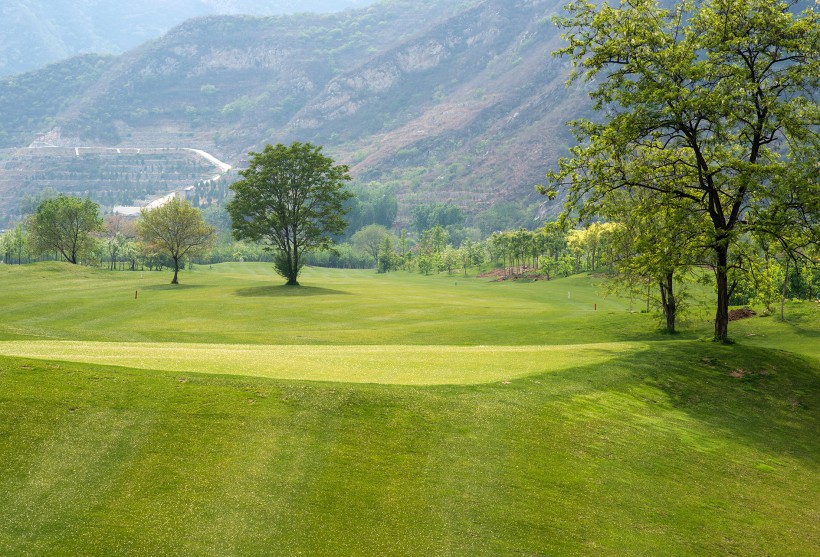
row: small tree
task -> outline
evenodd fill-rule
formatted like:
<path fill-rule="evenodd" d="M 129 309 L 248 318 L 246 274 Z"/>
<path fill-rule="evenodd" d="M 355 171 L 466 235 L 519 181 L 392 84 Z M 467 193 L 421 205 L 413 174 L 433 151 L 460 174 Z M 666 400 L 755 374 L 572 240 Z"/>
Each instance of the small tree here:
<path fill-rule="evenodd" d="M 382 225 L 375 224 L 371 224 L 357 231 L 351 238 L 351 242 L 355 248 L 367 254 L 373 258 L 375 267 L 380 268 L 379 261 L 381 248 L 385 238 L 390 238 L 390 231 Z"/>
<path fill-rule="evenodd" d="M 213 246 L 215 238 L 215 228 L 205 223 L 200 210 L 191 206 L 187 201 L 182 201 L 175 197 L 163 205 L 151 210 L 142 209 L 138 226 L 138 231 L 149 253 L 169 255 L 174 267 L 174 274 L 171 284 L 178 284 L 178 272 L 184 258 L 203 254 Z"/>
<path fill-rule="evenodd" d="M 430 275 L 434 268 L 433 254 L 425 254 L 423 253 L 418 256 L 416 260 L 416 265 L 419 273 L 426 275 Z"/>
<path fill-rule="evenodd" d="M 383 238 L 379 248 L 377 263 L 377 273 L 386 273 L 396 268 L 398 261 L 398 257 L 393 248 L 393 242 L 392 235 L 388 234 L 383 237 Z"/>
<path fill-rule="evenodd" d="M 467 276 L 467 268 L 472 265 L 475 254 L 478 251 L 470 240 L 466 240 L 458 249 L 458 258 L 465 277 Z"/>
<path fill-rule="evenodd" d="M 127 261 L 129 256 L 129 243 L 135 239 L 137 234 L 135 220 L 120 214 L 107 215 L 104 220 L 105 240 L 104 244 L 109 260 L 109 266 L 110 270 L 116 270 L 118 261 Z"/>
<path fill-rule="evenodd" d="M 40 203 L 35 214 L 29 220 L 29 231 L 32 248 L 36 253 L 59 252 L 68 263 L 77 264 L 80 257 L 93 251 L 95 241 L 91 234 L 101 230 L 103 221 L 99 216 L 99 205 L 86 198 L 85 200 L 60 194 L 59 197 L 46 199 Z"/>
<path fill-rule="evenodd" d="M 24 223 L 18 223 L 13 229 L 9 230 L 4 234 L 0 236 L 0 251 L 3 255 L 3 261 L 10 264 L 16 261 L 17 265 L 22 263 L 22 257 L 25 252 L 30 257 L 28 251 L 29 241 L 29 237 Z"/>
<path fill-rule="evenodd" d="M 266 145 L 261 153 L 249 153 L 250 167 L 240 172 L 244 179 L 230 186 L 236 195 L 226 206 L 231 217 L 233 233 L 236 238 L 263 242 L 267 251 L 274 252 L 274 262 L 277 272 L 286 279 L 288 285 L 298 286 L 298 276 L 303 265 L 303 253 L 315 250 L 332 250 L 334 235 L 340 235 L 346 227 L 344 202 L 352 197 L 344 188 L 344 182 L 350 180 L 347 166 L 335 165 L 332 159 L 323 155 L 320 147 L 296 142 L 289 147 L 280 144 L 276 146 Z"/>
<path fill-rule="evenodd" d="M 452 275 L 453 269 L 458 267 L 460 259 L 458 250 L 451 245 L 447 245 L 441 252 L 441 261 L 443 268 L 447 270 L 448 275 Z"/>

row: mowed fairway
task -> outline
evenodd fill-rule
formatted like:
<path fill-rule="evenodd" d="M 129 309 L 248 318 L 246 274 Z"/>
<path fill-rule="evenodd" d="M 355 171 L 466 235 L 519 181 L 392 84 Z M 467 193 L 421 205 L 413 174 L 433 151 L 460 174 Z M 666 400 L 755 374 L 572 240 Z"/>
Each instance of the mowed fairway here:
<path fill-rule="evenodd" d="M 84 268 L 71 268 L 58 264 L 44 264 L 22 269 L 0 267 L 0 275 L 6 295 L 0 301 L 4 317 L 0 327 L 0 340 L 34 339 L 223 344 L 336 345 L 547 345 L 636 340 L 651 336 L 655 320 L 647 315 L 629 315 L 627 302 L 604 299 L 589 277 L 569 282 L 517 284 L 493 283 L 455 276 L 428 277 L 403 273 L 378 276 L 374 272 L 306 269 L 299 289 L 287 288 L 268 264 L 239 264 L 202 267 L 182 275 L 179 287 L 167 284 L 172 276 L 165 272 L 107 272 Z"/>
<path fill-rule="evenodd" d="M 634 343 L 605 343 L 589 345 L 555 346 L 482 346 L 476 347 L 432 346 L 394 346 L 217 345 L 172 343 L 106 343 L 83 341 L 8 341 L 0 343 L 0 354 L 22 357 L 102 364 L 143 369 L 194 372 L 319 381 L 421 385 L 452 384 L 473 384 L 512 379 L 539 373 L 553 372 L 583 365 L 600 364 L 633 350 L 646 349 L 645 345 Z"/>
<path fill-rule="evenodd" d="M 58 264 L 0 268 L 0 555 L 817 555 L 820 551 L 820 308 L 813 303 L 787 305 L 787 323 L 760 317 L 730 325 L 737 343 L 728 347 L 708 342 L 710 309 L 695 311 L 675 338 L 657 333 L 658 318 L 637 312 L 642 302 L 601 297 L 597 279 L 586 276 L 531 284 L 495 283 L 473 278 L 307 269 L 300 290 L 284 288 L 267 264 L 220 265 L 182 274 L 180 288 L 167 287 L 168 273 L 113 273 Z"/>

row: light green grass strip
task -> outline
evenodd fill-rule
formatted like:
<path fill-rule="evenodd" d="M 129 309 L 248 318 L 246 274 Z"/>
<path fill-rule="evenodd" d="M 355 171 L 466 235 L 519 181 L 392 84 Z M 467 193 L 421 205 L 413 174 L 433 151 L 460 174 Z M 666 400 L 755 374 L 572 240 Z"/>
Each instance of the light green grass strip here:
<path fill-rule="evenodd" d="M 640 343 L 610 343 L 561 346 L 409 346 L 384 345 L 372 346 L 242 345 L 170 343 L 125 343 L 50 341 L 0 341 L 0 355 L 118 366 L 141 369 L 238 375 L 299 380 L 416 385 L 467 384 L 488 383 L 604 362 L 626 353 L 644 350 L 648 347 Z"/>

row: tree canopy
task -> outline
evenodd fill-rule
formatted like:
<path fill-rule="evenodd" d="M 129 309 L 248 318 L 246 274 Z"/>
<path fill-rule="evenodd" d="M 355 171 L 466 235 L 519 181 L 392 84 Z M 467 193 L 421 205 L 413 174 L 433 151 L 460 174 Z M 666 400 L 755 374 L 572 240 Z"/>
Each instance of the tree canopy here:
<path fill-rule="evenodd" d="M 464 223 L 464 216 L 460 208 L 450 203 L 445 203 L 438 202 L 426 205 L 421 205 L 414 207 L 412 214 L 412 225 L 415 230 L 419 232 L 432 228 L 437 225 L 444 227 L 452 225 Z"/>
<path fill-rule="evenodd" d="M 715 339 L 728 339 L 728 303 L 737 279 L 734 272 L 745 268 L 736 245 L 751 233 L 768 235 L 796 256 L 807 245 L 817 245 L 820 220 L 817 162 L 820 151 L 820 109 L 813 96 L 820 85 L 820 25 L 817 13 L 810 8 L 796 15 L 793 2 L 774 0 L 707 0 L 696 4 L 682 2 L 667 10 L 655 0 L 625 0 L 615 6 L 577 1 L 566 5 L 567 15 L 557 19 L 569 44 L 557 53 L 571 58 L 574 69 L 571 80 L 582 77 L 593 82 L 590 95 L 602 116 L 598 121 L 578 120 L 570 123 L 579 143 L 550 175 L 554 186 L 570 186 L 569 205 L 582 219 L 594 215 L 613 217 L 625 207 L 657 214 L 669 211 L 660 228 L 651 226 L 649 233 L 668 237 L 687 236 L 687 264 L 707 262 L 714 268 L 717 293 Z M 668 272 L 669 265 L 654 266 L 659 273 Z"/>
<path fill-rule="evenodd" d="M 45 199 L 39 205 L 35 214 L 30 218 L 28 227 L 33 250 L 40 253 L 51 251 L 59 253 L 68 263 L 77 264 L 81 256 L 91 252 L 94 246 L 93 233 L 101 230 L 103 221 L 99 214 L 99 205 L 88 199 L 82 199 L 61 194 L 57 197 Z"/>
<path fill-rule="evenodd" d="M 379 267 L 379 257 L 382 250 L 385 238 L 389 238 L 391 235 L 390 231 L 384 226 L 376 224 L 372 224 L 362 228 L 351 237 L 351 242 L 354 247 L 371 257 L 375 266 Z"/>
<path fill-rule="evenodd" d="M 178 273 L 181 263 L 186 258 L 204 253 L 213 246 L 215 238 L 215 228 L 205 223 L 201 211 L 175 196 L 173 198 L 161 206 L 149 210 L 143 209 L 137 225 L 139 234 L 145 243 L 149 252 L 168 255 L 172 260 L 174 267 L 174 274 L 171 283 L 178 284 Z"/>
<path fill-rule="evenodd" d="M 263 242 L 267 250 L 273 252 L 276 271 L 286 279 L 288 285 L 298 285 L 298 276 L 303 265 L 303 254 L 311 250 L 332 249 L 334 236 L 342 234 L 347 225 L 345 219 L 345 203 L 352 195 L 343 187 L 350 178 L 346 165 L 336 165 L 332 159 L 322 154 L 322 148 L 308 143 L 295 142 L 289 146 L 279 144 L 275 146 L 266 145 L 261 153 L 250 152 L 248 168 L 239 172 L 244 178 L 230 186 L 236 195 L 227 205 L 235 238 Z"/>

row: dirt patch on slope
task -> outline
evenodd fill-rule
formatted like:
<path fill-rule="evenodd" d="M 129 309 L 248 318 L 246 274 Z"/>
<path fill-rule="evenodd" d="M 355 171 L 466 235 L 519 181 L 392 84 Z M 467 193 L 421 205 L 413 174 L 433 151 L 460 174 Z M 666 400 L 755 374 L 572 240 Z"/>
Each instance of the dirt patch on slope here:
<path fill-rule="evenodd" d="M 754 311 L 748 308 L 729 310 L 728 317 L 729 321 L 735 321 L 752 317 L 757 314 Z"/>

